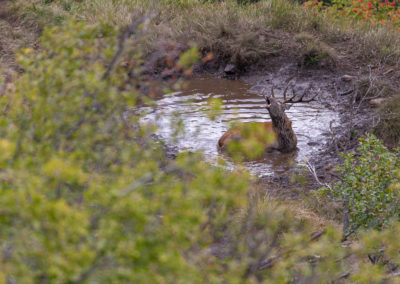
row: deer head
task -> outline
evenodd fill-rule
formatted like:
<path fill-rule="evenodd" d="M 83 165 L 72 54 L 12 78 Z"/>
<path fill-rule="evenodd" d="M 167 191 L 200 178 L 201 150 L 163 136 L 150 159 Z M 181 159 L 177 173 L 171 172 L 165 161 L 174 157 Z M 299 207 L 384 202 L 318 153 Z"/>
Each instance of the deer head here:
<path fill-rule="evenodd" d="M 274 92 L 274 86 L 271 87 L 271 91 L 268 93 L 265 88 L 262 93 L 266 101 L 266 108 L 270 114 L 272 121 L 274 118 L 278 118 L 282 116 L 286 110 L 290 109 L 291 106 L 296 103 L 307 103 L 315 100 L 319 94 L 321 90 L 317 90 L 316 94 L 309 99 L 305 99 L 305 97 L 310 91 L 313 87 L 311 83 L 307 88 L 306 88 L 302 94 L 298 96 L 293 87 L 291 88 L 292 94 L 291 98 L 287 98 L 287 94 L 289 87 L 292 85 L 288 83 L 283 92 L 283 98 L 281 99 L 276 98 Z"/>
<path fill-rule="evenodd" d="M 283 99 L 276 99 L 274 92 L 274 87 L 272 86 L 270 94 L 264 89 L 262 93 L 266 101 L 266 108 L 270 115 L 272 122 L 272 126 L 277 136 L 277 142 L 275 148 L 283 152 L 288 152 L 292 151 L 296 149 L 297 141 L 297 137 L 293 131 L 291 122 L 285 114 L 285 110 L 289 109 L 293 104 L 298 103 L 307 103 L 313 101 L 319 94 L 319 89 L 315 95 L 308 99 L 305 99 L 305 96 L 309 93 L 312 88 L 311 84 L 306 88 L 302 94 L 298 96 L 292 86 L 292 96 L 289 98 L 287 98 L 287 93 L 291 83 L 288 83 L 283 92 Z"/>

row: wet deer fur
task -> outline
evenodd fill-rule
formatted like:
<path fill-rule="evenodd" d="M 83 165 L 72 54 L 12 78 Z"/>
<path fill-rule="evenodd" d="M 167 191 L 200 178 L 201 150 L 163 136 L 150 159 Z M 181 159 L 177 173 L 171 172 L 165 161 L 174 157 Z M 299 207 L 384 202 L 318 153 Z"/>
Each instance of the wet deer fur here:
<path fill-rule="evenodd" d="M 275 138 L 273 143 L 266 145 L 266 151 L 277 150 L 281 152 L 291 152 L 297 149 L 297 138 L 292 128 L 292 123 L 285 114 L 285 110 L 289 109 L 293 104 L 302 102 L 305 103 L 309 102 L 315 99 L 318 93 L 310 99 L 305 100 L 304 97 L 312 87 L 311 84 L 298 99 L 294 99 L 297 95 L 292 87 L 292 97 L 288 99 L 286 98 L 286 94 L 289 87 L 289 83 L 284 90 L 283 95 L 283 101 L 275 98 L 273 86 L 269 95 L 264 88 L 262 94 L 266 101 L 266 108 L 270 114 L 271 121 L 261 123 L 266 132 L 272 134 Z M 221 136 L 218 142 L 218 148 L 223 149 L 232 141 L 239 141 L 242 139 L 239 129 L 230 129 Z"/>

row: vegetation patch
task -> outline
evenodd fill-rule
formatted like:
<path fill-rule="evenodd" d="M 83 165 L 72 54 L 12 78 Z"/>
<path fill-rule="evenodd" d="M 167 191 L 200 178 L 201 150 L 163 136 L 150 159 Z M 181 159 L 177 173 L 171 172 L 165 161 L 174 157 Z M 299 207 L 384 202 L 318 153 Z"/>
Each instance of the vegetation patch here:
<path fill-rule="evenodd" d="M 400 15 L 399 5 L 397 1 L 363 0 L 356 1 L 346 0 L 322 1 L 308 1 L 302 4 L 308 7 L 312 7 L 316 10 L 327 10 L 331 12 L 335 15 L 352 19 L 359 21 L 366 21 L 373 25 L 380 25 L 388 27 L 394 27 L 398 28 L 400 24 L 399 14 Z"/>
<path fill-rule="evenodd" d="M 331 68 L 335 66 L 338 60 L 336 52 L 333 49 L 323 42 L 319 41 L 316 37 L 310 34 L 306 33 L 300 33 L 295 36 L 295 40 L 299 43 L 298 51 L 299 57 L 299 65 L 305 67 L 319 66 L 322 67 Z"/>
<path fill-rule="evenodd" d="M 360 140 L 360 145 L 358 149 L 358 157 L 351 153 L 344 156 L 344 161 L 343 165 L 339 167 L 339 172 L 342 176 L 341 180 L 336 183 L 332 188 L 326 187 L 323 190 L 333 195 L 334 200 L 342 203 L 345 211 L 345 229 L 346 233 L 352 232 L 360 227 L 373 228 L 382 228 L 392 217 L 397 218 L 397 213 L 400 209 L 400 195 L 398 191 L 398 185 L 400 180 L 398 170 L 400 166 L 399 149 L 394 153 L 390 152 L 375 136 L 370 135 Z"/>
<path fill-rule="evenodd" d="M 400 139 L 400 95 L 395 95 L 386 101 L 386 103 L 380 108 L 379 113 L 379 122 L 375 128 L 374 131 L 379 137 L 385 141 L 385 143 L 392 147 L 397 147 L 399 143 Z"/>
<path fill-rule="evenodd" d="M 384 61 L 393 64 L 398 63 L 400 56 L 399 39 L 394 30 L 385 27 L 368 25 L 352 21 L 351 19 L 339 18 L 328 11 L 317 11 L 291 2 L 279 0 L 267 0 L 245 5 L 239 4 L 235 1 L 144 1 L 108 1 L 102 0 L 80 1 L 53 1 L 48 3 L 31 1 L 16 1 L 13 5 L 23 14 L 29 14 L 33 12 L 44 20 L 56 17 L 74 16 L 78 20 L 92 23 L 97 22 L 113 25 L 121 25 L 128 24 L 132 16 L 137 17 L 145 14 L 153 16 L 148 25 L 146 45 L 149 53 L 155 52 L 160 40 L 173 41 L 186 45 L 188 41 L 197 43 L 204 54 L 211 52 L 215 55 L 214 59 L 220 63 L 233 63 L 242 68 L 256 64 L 267 65 L 269 56 L 281 55 L 286 57 L 292 55 L 297 42 L 293 40 L 293 34 L 311 34 L 304 46 L 302 65 L 313 64 L 327 60 L 331 64 L 337 63 L 334 49 L 329 47 L 334 44 L 335 48 L 345 52 L 355 59 L 363 59 L 365 64 L 380 61 L 389 56 L 390 60 Z"/>

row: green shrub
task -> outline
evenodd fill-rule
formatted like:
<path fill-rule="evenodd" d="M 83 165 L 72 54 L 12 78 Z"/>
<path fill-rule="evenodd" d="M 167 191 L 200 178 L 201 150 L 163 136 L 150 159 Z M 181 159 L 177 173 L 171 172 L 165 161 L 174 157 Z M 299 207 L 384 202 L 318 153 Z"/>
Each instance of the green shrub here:
<path fill-rule="evenodd" d="M 352 153 L 344 155 L 344 161 L 343 165 L 339 167 L 339 173 L 343 175 L 342 180 L 334 184 L 332 189 L 323 189 L 331 194 L 333 199 L 344 204 L 344 209 L 349 213 L 349 230 L 360 227 L 373 228 L 381 228 L 391 217 L 398 217 L 400 206 L 400 196 L 398 186 L 394 185 L 400 181 L 398 170 L 400 166 L 399 149 L 394 153 L 390 152 L 374 135 L 368 135 L 367 137 L 360 139 L 360 145 L 358 149 L 358 156 Z"/>

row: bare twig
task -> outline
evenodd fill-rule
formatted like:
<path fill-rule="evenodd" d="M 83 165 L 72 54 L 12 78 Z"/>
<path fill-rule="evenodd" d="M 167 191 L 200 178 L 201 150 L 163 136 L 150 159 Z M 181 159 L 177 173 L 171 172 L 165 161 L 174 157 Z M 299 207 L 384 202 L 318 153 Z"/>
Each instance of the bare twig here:
<path fill-rule="evenodd" d="M 337 94 L 340 96 L 345 96 L 350 94 L 354 92 L 355 91 L 354 87 L 353 89 L 351 89 L 347 91 L 340 93 Z"/>
<path fill-rule="evenodd" d="M 311 237 L 311 241 L 317 240 L 317 239 L 326 233 L 326 229 L 323 229 L 322 231 L 314 233 Z"/>
<path fill-rule="evenodd" d="M 105 254 L 105 251 L 103 250 L 99 250 L 93 260 L 91 265 L 80 274 L 78 278 L 74 281 L 71 282 L 74 283 L 82 283 L 86 281 L 95 270 L 99 267 L 101 263 L 100 262 L 103 258 Z"/>
<path fill-rule="evenodd" d="M 349 236 L 350 236 L 354 233 L 355 233 L 357 229 L 362 225 L 360 224 L 358 224 L 351 229 L 351 230 L 346 233 L 344 233 L 344 234 L 341 241 L 343 242 L 347 240 Z M 347 226 L 348 228 L 348 223 Z M 345 211 L 347 211 L 346 209 Z"/>
<path fill-rule="evenodd" d="M 400 271 L 396 271 L 398 272 L 390 273 L 390 274 L 386 276 L 386 279 L 394 278 L 395 277 L 399 277 L 400 275 Z"/>
<path fill-rule="evenodd" d="M 330 189 L 331 190 L 332 190 L 332 186 L 327 183 L 323 183 L 320 181 L 316 172 L 315 166 L 313 166 L 308 160 L 306 163 L 307 168 L 319 185 L 324 186 Z"/>
<path fill-rule="evenodd" d="M 119 191 L 118 194 L 120 196 L 125 196 L 141 186 L 150 184 L 154 179 L 155 177 L 156 176 L 152 173 L 147 173 L 142 177 L 134 181 L 130 184 L 124 188 Z"/>
<path fill-rule="evenodd" d="M 335 122 L 335 120 L 331 120 L 329 126 L 329 132 L 331 136 L 332 142 L 333 146 L 334 144 L 335 150 L 336 155 L 339 155 L 339 150 L 337 141 L 332 127 L 334 122 Z"/>
<path fill-rule="evenodd" d="M 286 87 L 284 94 L 285 94 L 284 99 L 284 103 L 307 103 L 315 100 L 316 98 L 320 93 L 320 89 L 317 90 L 315 95 L 309 99 L 304 99 L 304 98 L 309 92 L 313 87 L 311 83 L 304 91 L 300 96 L 299 98 L 295 100 L 295 98 L 297 95 L 293 88 L 292 87 L 292 92 L 293 94 L 291 98 L 287 99 L 286 98 Z"/>
<path fill-rule="evenodd" d="M 116 64 L 123 53 L 125 46 L 126 40 L 130 37 L 135 34 L 137 30 L 142 23 L 148 23 L 149 21 L 153 16 L 145 16 L 137 20 L 133 19 L 130 25 L 123 29 L 122 30 L 117 44 L 117 48 L 115 54 L 102 77 L 103 80 L 107 78 Z"/>
<path fill-rule="evenodd" d="M 350 272 L 346 272 L 342 274 L 338 277 L 338 280 L 344 279 L 350 276 L 352 274 Z"/>

